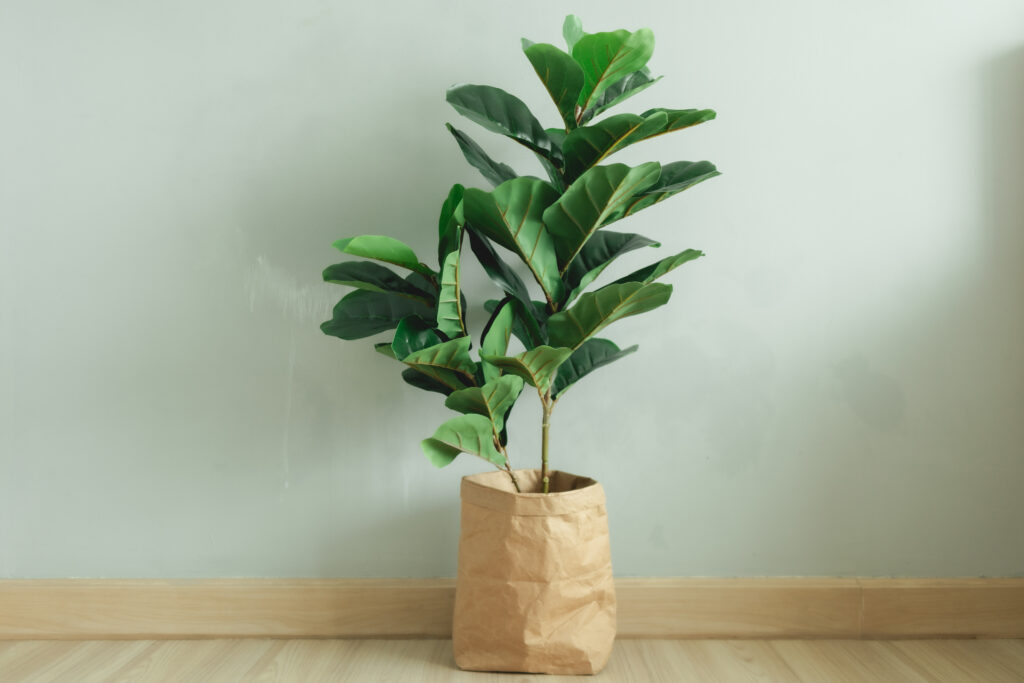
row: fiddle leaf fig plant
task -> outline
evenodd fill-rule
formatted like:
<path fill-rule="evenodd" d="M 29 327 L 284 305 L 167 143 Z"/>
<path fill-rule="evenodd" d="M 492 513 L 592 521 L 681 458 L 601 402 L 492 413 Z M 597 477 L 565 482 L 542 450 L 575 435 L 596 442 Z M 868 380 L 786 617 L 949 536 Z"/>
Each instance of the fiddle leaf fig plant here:
<path fill-rule="evenodd" d="M 527 384 L 536 390 L 542 407 L 541 479 L 544 493 L 549 491 L 549 435 L 551 412 L 568 389 L 592 372 L 638 350 L 636 345 L 623 348 L 598 334 L 622 318 L 647 312 L 668 303 L 673 286 L 656 281 L 704 253 L 690 248 L 601 285 L 605 272 L 623 254 L 661 243 L 637 234 L 607 228 L 720 173 L 709 161 L 648 162 L 634 166 L 606 161 L 610 156 L 631 145 L 715 119 L 714 110 L 653 108 L 641 113 L 602 114 L 659 81 L 646 67 L 655 46 L 651 30 L 585 33 L 577 16 L 569 15 L 562 26 L 567 49 L 522 39 L 523 51 L 553 103 L 559 125 L 547 129 L 521 100 L 504 90 L 488 85 L 459 84 L 447 90 L 447 101 L 463 117 L 532 151 L 546 178 L 519 174 L 507 164 L 494 160 L 467 132 L 446 124 L 467 162 L 490 184 L 489 190 L 454 184 L 442 204 L 438 225 L 437 267 L 424 263 L 411 247 L 389 236 L 361 235 L 333 243 L 342 253 L 364 259 L 331 265 L 322 273 L 325 281 L 356 288 L 340 300 L 321 330 L 342 339 L 360 339 L 394 329 L 392 340 L 376 344 L 375 349 L 403 364 L 402 378 L 413 387 L 445 395 L 445 406 L 457 413 L 421 444 L 432 464 L 442 468 L 462 453 L 473 454 L 506 471 L 519 491 L 508 453 L 507 418 Z M 475 346 L 467 321 L 468 300 L 463 290 L 462 260 L 470 251 L 496 287 L 496 295 L 482 303 L 489 316 Z M 519 259 L 519 272 L 507 262 Z M 523 350 L 512 348 L 514 338 Z"/>

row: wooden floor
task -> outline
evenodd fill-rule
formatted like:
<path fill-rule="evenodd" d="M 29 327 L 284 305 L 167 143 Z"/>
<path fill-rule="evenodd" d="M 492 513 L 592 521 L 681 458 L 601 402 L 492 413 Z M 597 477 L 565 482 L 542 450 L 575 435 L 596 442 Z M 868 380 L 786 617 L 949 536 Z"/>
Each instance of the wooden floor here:
<path fill-rule="evenodd" d="M 0 679 L 3 683 L 204 682 L 312 683 L 321 681 L 366 683 L 389 682 L 496 682 L 588 680 L 574 677 L 459 672 L 455 667 L 449 640 L 267 640 L 135 641 L 0 641 Z M 625 640 L 617 642 L 609 665 L 595 680 L 623 683 L 737 682 L 752 681 L 833 683 L 845 681 L 899 683 L 920 681 L 1001 683 L 1024 681 L 1024 640 L 837 641 L 791 641 Z"/>

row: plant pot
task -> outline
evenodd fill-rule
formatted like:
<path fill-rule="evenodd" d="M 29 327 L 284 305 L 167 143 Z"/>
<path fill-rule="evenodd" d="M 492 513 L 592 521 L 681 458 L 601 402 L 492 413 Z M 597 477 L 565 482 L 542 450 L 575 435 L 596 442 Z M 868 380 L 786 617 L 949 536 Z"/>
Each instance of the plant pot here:
<path fill-rule="evenodd" d="M 463 670 L 566 674 L 594 674 L 602 669 L 610 656 L 616 629 L 616 611 L 604 491 L 600 484 L 591 479 L 557 471 L 551 473 L 549 494 L 540 493 L 540 470 L 516 470 L 523 493 L 516 493 L 506 472 L 498 471 L 464 477 L 461 486 L 461 526 L 453 635 L 454 661 Z"/>

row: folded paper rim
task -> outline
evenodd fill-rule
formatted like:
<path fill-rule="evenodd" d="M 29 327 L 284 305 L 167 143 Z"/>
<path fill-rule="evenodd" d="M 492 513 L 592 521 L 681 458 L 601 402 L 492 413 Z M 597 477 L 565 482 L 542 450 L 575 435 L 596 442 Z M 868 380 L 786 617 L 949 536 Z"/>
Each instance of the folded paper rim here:
<path fill-rule="evenodd" d="M 569 514 L 604 505 L 606 500 L 603 487 L 594 479 L 560 471 L 550 471 L 549 477 L 554 489 L 551 493 L 528 492 L 520 493 L 515 491 L 507 472 L 497 471 L 463 476 L 459 495 L 464 502 L 488 509 L 519 516 L 548 516 Z M 541 480 L 540 470 L 535 469 L 513 470 L 522 487 L 528 491 L 538 488 Z"/>

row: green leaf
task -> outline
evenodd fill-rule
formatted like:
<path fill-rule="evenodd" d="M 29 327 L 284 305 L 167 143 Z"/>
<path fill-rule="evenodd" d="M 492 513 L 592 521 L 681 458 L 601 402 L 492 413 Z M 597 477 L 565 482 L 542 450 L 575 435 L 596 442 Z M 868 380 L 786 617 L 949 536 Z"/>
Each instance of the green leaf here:
<path fill-rule="evenodd" d="M 542 220 L 546 208 L 558 198 L 558 192 L 546 182 L 532 177 L 522 177 L 505 182 L 489 193 L 475 188 L 467 188 L 463 199 L 466 219 L 469 224 L 500 245 L 516 253 L 528 266 L 550 302 L 559 301 L 563 294 L 564 286 L 561 280 L 556 259 L 555 245 Z"/>
<path fill-rule="evenodd" d="M 440 343 L 414 352 L 401 359 L 403 363 L 443 385 L 455 390 L 476 384 L 475 375 L 476 365 L 469 356 L 468 351 L 471 339 L 467 336 Z"/>
<path fill-rule="evenodd" d="M 566 274 L 566 283 L 573 288 L 566 302 L 571 302 L 618 257 L 633 250 L 646 246 L 661 247 L 659 243 L 637 234 L 621 233 L 608 230 L 601 230 L 593 234 L 570 264 Z"/>
<path fill-rule="evenodd" d="M 648 68 L 644 68 L 630 74 L 626 77 L 609 87 L 591 106 L 581 117 L 581 124 L 585 124 L 605 111 L 644 90 L 658 81 L 663 77 L 651 78 Z"/>
<path fill-rule="evenodd" d="M 522 101 L 501 89 L 491 86 L 466 84 L 454 86 L 447 91 L 446 99 L 459 113 L 489 130 L 506 136 L 536 152 L 560 163 L 561 155 L 544 129 Z"/>
<path fill-rule="evenodd" d="M 697 184 L 721 174 L 717 170 L 714 165 L 707 161 L 693 162 L 680 161 L 664 165 L 658 182 L 633 197 L 606 218 L 604 224 L 610 223 L 649 207 L 681 192 Z"/>
<path fill-rule="evenodd" d="M 437 306 L 437 327 L 444 334 L 449 337 L 465 336 L 464 314 L 461 293 L 461 244 L 446 256 L 443 264 L 440 281 L 440 289 Z"/>
<path fill-rule="evenodd" d="M 511 298 L 507 298 L 495 309 L 482 334 L 482 340 L 480 350 L 481 354 L 502 356 L 506 354 L 515 318 L 515 313 Z M 486 383 L 495 380 L 500 374 L 500 370 L 488 362 L 482 362 L 482 371 Z"/>
<path fill-rule="evenodd" d="M 524 46 L 524 51 L 532 66 L 548 92 L 568 130 L 576 128 L 576 106 L 583 83 L 583 71 L 570 55 L 550 44 L 540 43 Z"/>
<path fill-rule="evenodd" d="M 405 382 L 412 386 L 423 390 L 440 393 L 446 396 L 453 392 L 452 388 L 438 382 L 412 368 L 407 368 L 402 373 L 402 377 Z"/>
<path fill-rule="evenodd" d="M 714 118 L 716 113 L 711 110 L 682 110 L 652 109 L 642 115 L 622 114 L 610 117 L 590 126 L 579 127 L 568 134 L 563 147 L 567 179 L 572 180 L 588 168 L 600 162 L 612 154 L 628 146 L 653 137 L 696 125 Z"/>
<path fill-rule="evenodd" d="M 704 256 L 703 251 L 688 249 L 680 253 L 666 258 L 631 273 L 617 280 L 613 284 L 619 283 L 634 282 L 650 283 L 654 281 L 683 264 Z"/>
<path fill-rule="evenodd" d="M 650 29 L 645 28 L 632 33 L 625 30 L 587 34 L 579 38 L 572 47 L 572 57 L 582 68 L 584 75 L 584 85 L 577 102 L 584 111 L 590 108 L 608 88 L 646 65 L 654 51 L 654 36 Z"/>
<path fill-rule="evenodd" d="M 453 392 L 444 403 L 448 408 L 467 414 L 478 414 L 488 418 L 492 424 L 494 436 L 500 440 L 500 436 L 505 427 L 505 418 L 523 390 L 524 382 L 521 377 L 514 375 L 504 375 L 486 383 L 483 387 L 473 387 Z"/>
<path fill-rule="evenodd" d="M 416 317 L 408 317 L 401 320 L 398 325 L 393 339 L 389 346 L 391 350 L 391 356 L 398 360 L 402 360 L 417 351 L 440 344 L 442 340 L 433 328 L 431 323 Z"/>
<path fill-rule="evenodd" d="M 647 284 L 632 282 L 610 284 L 596 291 L 582 294 L 576 304 L 570 308 L 552 315 L 548 320 L 548 333 L 552 344 L 577 349 L 587 340 L 609 324 L 625 317 L 649 311 L 666 303 L 671 295 L 672 285 L 657 283 Z"/>
<path fill-rule="evenodd" d="M 435 467 L 443 467 L 451 463 L 459 453 L 464 452 L 480 457 L 500 467 L 506 466 L 506 457 L 497 450 L 490 420 L 480 415 L 472 414 L 452 418 L 441 425 L 431 438 L 423 440 L 421 444 L 422 449 Z"/>
<path fill-rule="evenodd" d="M 645 190 L 656 182 L 660 174 L 660 165 L 656 162 L 649 162 L 633 168 L 620 164 L 594 167 L 588 170 L 575 181 L 560 198 L 543 212 L 543 223 L 554 237 L 560 271 L 565 274 L 569 265 L 593 233 L 605 223 L 607 219 L 640 192 Z"/>
<path fill-rule="evenodd" d="M 393 359 L 398 360 L 392 348 L 392 344 L 388 342 L 374 344 L 374 350 L 379 353 Z"/>
<path fill-rule="evenodd" d="M 438 254 L 438 266 L 443 266 L 445 257 L 458 246 L 460 239 L 460 229 L 465 223 L 462 202 L 465 187 L 460 184 L 454 184 L 442 206 L 438 224 L 439 231 Z"/>
<path fill-rule="evenodd" d="M 433 320 L 435 313 L 433 307 L 425 305 L 419 301 L 384 293 L 361 290 L 355 290 L 344 297 L 334 306 L 332 319 L 321 324 L 321 329 L 325 334 L 348 340 L 363 338 L 396 327 L 403 318 L 414 316 L 428 320 Z"/>
<path fill-rule="evenodd" d="M 508 305 L 512 307 L 514 318 L 512 325 L 512 333 L 528 350 L 546 344 L 547 340 L 545 335 L 541 328 L 542 316 L 537 312 L 545 310 L 544 304 L 540 302 L 524 302 L 515 298 L 507 297 L 500 302 L 495 300 L 489 300 L 485 302 L 484 309 L 493 314 L 499 306 Z"/>
<path fill-rule="evenodd" d="M 577 16 L 571 14 L 566 16 L 563 25 L 563 37 L 566 42 L 568 50 L 571 52 L 576 44 L 585 34 L 582 28 L 582 24 L 581 19 Z"/>
<path fill-rule="evenodd" d="M 494 186 L 498 185 L 517 176 L 516 172 L 508 165 L 494 161 L 473 139 L 460 130 L 455 128 L 450 124 L 446 124 L 447 128 L 455 138 L 466 160 L 474 167 Z"/>
<path fill-rule="evenodd" d="M 597 338 L 593 338 L 588 340 L 578 348 L 560 368 L 552 389 L 552 395 L 556 398 L 560 398 L 569 387 L 591 372 L 618 359 L 635 352 L 639 346 L 635 345 L 620 350 L 611 340 Z"/>
<path fill-rule="evenodd" d="M 559 367 L 572 353 L 572 348 L 555 348 L 548 346 L 539 346 L 535 348 L 515 356 L 480 356 L 485 360 L 513 374 L 521 377 L 537 389 L 542 394 L 547 394 L 556 375 Z"/>
<path fill-rule="evenodd" d="M 387 293 L 391 293 L 413 299 L 428 305 L 433 304 L 431 295 L 413 286 L 389 269 L 376 263 L 364 261 L 338 263 L 330 266 L 323 271 L 323 279 L 327 282 L 354 287 L 368 291 Z"/>
<path fill-rule="evenodd" d="M 524 282 L 498 255 L 488 239 L 470 227 L 467 231 L 469 235 L 471 248 L 489 278 L 505 292 L 527 304 L 531 301 L 529 292 Z"/>
<path fill-rule="evenodd" d="M 387 236 L 365 235 L 335 241 L 333 246 L 344 253 L 391 263 L 428 276 L 434 276 L 434 271 L 421 262 L 410 247 L 398 240 Z"/>

